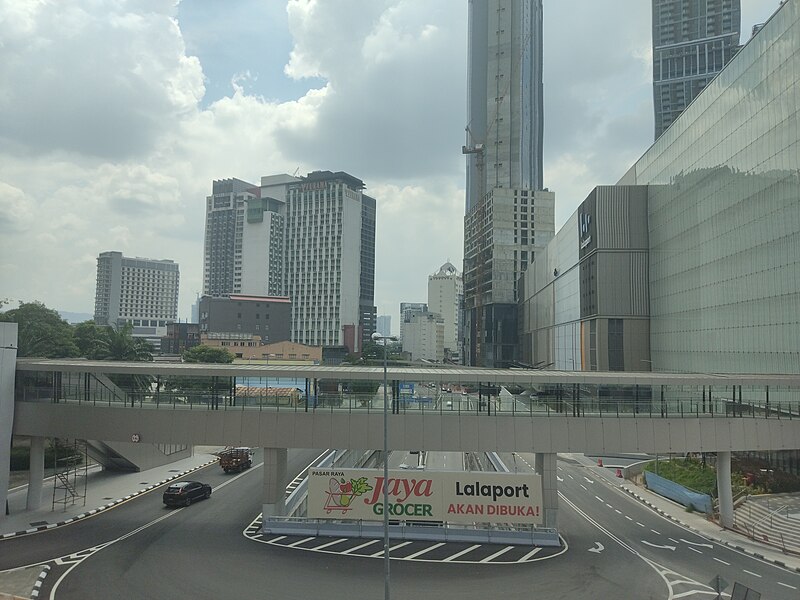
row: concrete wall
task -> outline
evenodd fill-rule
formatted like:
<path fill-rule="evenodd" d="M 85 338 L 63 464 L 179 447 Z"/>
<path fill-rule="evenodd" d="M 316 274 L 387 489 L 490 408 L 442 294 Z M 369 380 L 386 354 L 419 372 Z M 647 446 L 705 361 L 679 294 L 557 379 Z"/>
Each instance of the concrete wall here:
<path fill-rule="evenodd" d="M 735 418 L 619 418 L 541 417 L 431 414 L 415 415 L 390 415 L 389 442 L 391 449 L 425 449 L 430 451 L 569 452 L 606 454 L 622 452 L 671 453 L 794 449 L 800 444 L 800 420 Z M 135 432 L 147 443 L 219 445 L 284 448 L 380 448 L 384 445 L 382 413 L 313 412 L 236 410 L 165 410 L 80 406 L 64 404 L 16 402 L 13 434 L 52 437 L 67 437 L 129 442 Z"/>

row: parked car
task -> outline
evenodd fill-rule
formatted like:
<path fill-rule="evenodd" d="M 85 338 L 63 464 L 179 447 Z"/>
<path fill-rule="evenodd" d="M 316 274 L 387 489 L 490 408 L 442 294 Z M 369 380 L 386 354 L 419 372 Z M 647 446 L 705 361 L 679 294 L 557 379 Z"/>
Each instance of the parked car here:
<path fill-rule="evenodd" d="M 168 506 L 188 506 L 195 501 L 209 498 L 212 492 L 212 487 L 208 484 L 195 481 L 181 481 L 169 485 L 163 494 L 163 503 Z"/>

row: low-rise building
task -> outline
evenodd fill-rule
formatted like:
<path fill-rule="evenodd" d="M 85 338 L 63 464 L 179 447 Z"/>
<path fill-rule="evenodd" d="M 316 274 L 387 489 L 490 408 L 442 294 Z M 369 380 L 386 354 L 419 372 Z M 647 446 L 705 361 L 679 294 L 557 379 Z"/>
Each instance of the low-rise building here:
<path fill-rule="evenodd" d="M 276 296 L 231 295 L 224 297 L 203 296 L 200 301 L 200 330 L 203 334 L 232 332 L 257 336 L 264 343 L 272 343 L 290 339 L 290 330 L 292 303 L 288 297 Z"/>

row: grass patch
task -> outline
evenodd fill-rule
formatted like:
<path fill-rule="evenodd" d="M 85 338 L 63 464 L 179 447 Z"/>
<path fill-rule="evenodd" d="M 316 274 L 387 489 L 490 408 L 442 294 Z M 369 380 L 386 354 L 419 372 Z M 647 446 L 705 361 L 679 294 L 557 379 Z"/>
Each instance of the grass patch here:
<path fill-rule="evenodd" d="M 644 469 L 698 492 L 716 496 L 716 470 L 708 465 L 704 467 L 700 461 L 690 458 L 688 459 L 675 459 L 667 461 L 659 460 L 657 471 L 655 461 L 651 461 Z"/>

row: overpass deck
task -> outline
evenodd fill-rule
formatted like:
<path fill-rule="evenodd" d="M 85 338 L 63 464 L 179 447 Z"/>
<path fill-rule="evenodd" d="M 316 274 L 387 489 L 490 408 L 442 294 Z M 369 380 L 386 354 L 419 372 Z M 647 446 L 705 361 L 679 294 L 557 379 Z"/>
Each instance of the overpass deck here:
<path fill-rule="evenodd" d="M 438 415 L 444 418 L 467 416 L 670 418 L 729 418 L 800 419 L 800 375 L 768 374 L 750 375 L 541 371 L 457 368 L 423 368 L 393 367 L 387 371 L 392 390 L 387 390 L 392 414 Z M 383 413 L 382 367 L 349 367 L 250 365 L 167 364 L 66 360 L 18 359 L 15 399 L 19 402 L 48 402 L 85 405 L 183 411 L 190 410 L 362 413 Z"/>

